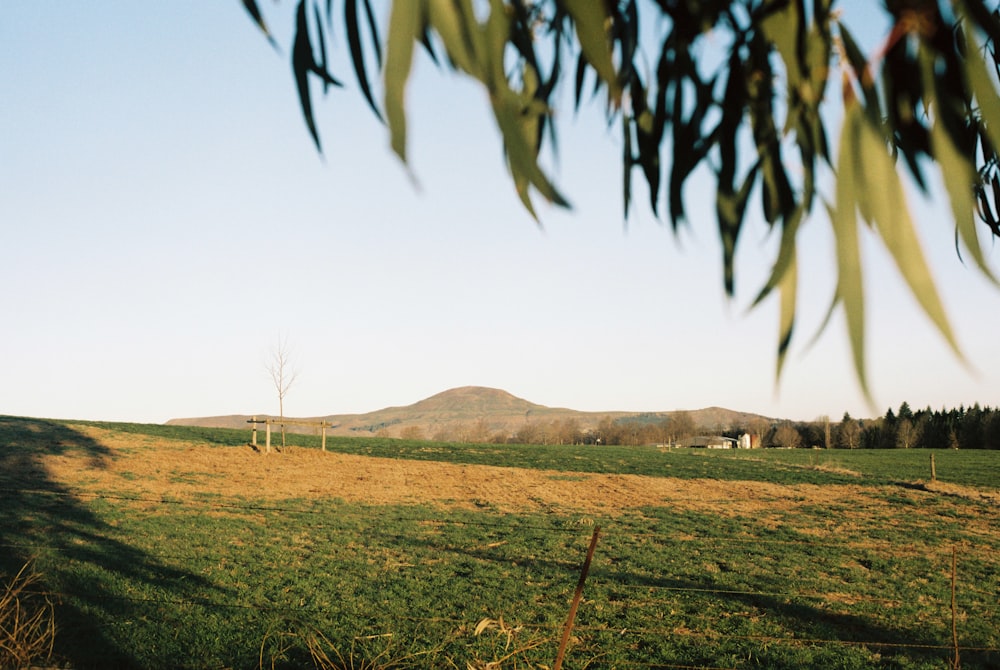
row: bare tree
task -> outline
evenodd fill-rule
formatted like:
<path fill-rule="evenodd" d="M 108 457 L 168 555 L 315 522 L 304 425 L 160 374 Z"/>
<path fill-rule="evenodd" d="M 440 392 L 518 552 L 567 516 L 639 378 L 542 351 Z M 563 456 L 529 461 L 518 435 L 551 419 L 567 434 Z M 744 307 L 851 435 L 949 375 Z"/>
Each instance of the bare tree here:
<path fill-rule="evenodd" d="M 697 427 L 691 414 L 686 411 L 677 411 L 670 414 L 669 421 L 667 429 L 670 434 L 669 443 L 674 444 L 695 434 Z"/>
<path fill-rule="evenodd" d="M 535 444 L 539 443 L 542 436 L 542 431 L 538 424 L 527 421 L 515 432 L 515 439 L 518 444 Z"/>
<path fill-rule="evenodd" d="M 284 420 L 284 400 L 288 391 L 298 376 L 298 371 L 292 367 L 287 338 L 279 336 L 276 343 L 272 349 L 266 367 L 271 378 L 278 396 L 279 404 L 279 418 L 281 433 L 282 451 L 286 445 L 286 440 Z"/>
<path fill-rule="evenodd" d="M 419 425 L 410 425 L 403 428 L 400 433 L 400 439 L 409 440 L 421 441 L 426 439 L 426 438 L 423 428 Z"/>
<path fill-rule="evenodd" d="M 922 430 L 922 424 L 909 418 L 899 419 L 896 434 L 896 448 L 908 449 L 916 445 L 919 441 Z"/>
<path fill-rule="evenodd" d="M 797 448 L 801 445 L 802 439 L 801 434 L 791 423 L 786 421 L 779 425 L 772 438 L 774 445 L 781 448 Z"/>
<path fill-rule="evenodd" d="M 859 445 L 861 434 L 861 427 L 857 420 L 853 419 L 846 411 L 840 423 L 839 432 L 839 441 L 841 446 L 850 449 L 856 449 Z"/>
<path fill-rule="evenodd" d="M 821 423 L 823 427 L 824 448 L 828 449 L 832 447 L 831 434 L 831 423 L 829 415 L 822 415 L 816 420 Z"/>
<path fill-rule="evenodd" d="M 558 432 L 558 444 L 577 444 L 581 439 L 582 432 L 578 420 L 574 418 L 566 418 L 559 423 Z"/>

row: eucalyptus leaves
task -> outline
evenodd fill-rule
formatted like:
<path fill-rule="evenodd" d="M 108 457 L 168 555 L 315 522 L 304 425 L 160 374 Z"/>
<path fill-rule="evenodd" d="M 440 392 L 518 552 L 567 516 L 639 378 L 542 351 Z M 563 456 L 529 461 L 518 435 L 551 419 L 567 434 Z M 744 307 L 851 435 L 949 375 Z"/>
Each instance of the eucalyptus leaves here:
<path fill-rule="evenodd" d="M 918 188 L 928 189 L 925 171 L 939 165 L 951 206 L 958 250 L 994 281 L 981 241 L 978 220 L 1000 237 L 1000 99 L 998 95 L 1000 16 L 995 3 L 984 0 L 885 0 L 891 29 L 875 53 L 864 53 L 851 33 L 849 4 L 837 11 L 832 0 L 659 0 L 395 0 L 382 26 L 370 0 L 298 0 L 292 58 L 304 118 L 319 149 L 308 78 L 317 76 L 326 88 L 342 84 L 328 71 L 327 36 L 341 12 L 353 69 L 361 92 L 374 113 L 387 124 L 393 150 L 407 161 L 405 92 L 415 51 L 420 47 L 434 60 L 478 82 L 487 91 L 491 112 L 502 137 L 513 184 L 525 208 L 535 217 L 532 193 L 563 207 L 569 204 L 538 161 L 546 142 L 555 144 L 554 95 L 563 79 L 573 87 L 575 105 L 597 100 L 622 133 L 624 216 L 631 208 L 633 171 L 637 168 L 649 187 L 651 209 L 658 215 L 661 201 L 675 230 L 685 220 L 684 185 L 694 173 L 714 179 L 718 233 L 722 242 L 725 289 L 734 294 L 734 257 L 751 198 L 782 241 L 771 271 L 754 304 L 778 291 L 781 307 L 777 368 L 779 376 L 794 332 L 799 268 L 796 245 L 801 224 L 817 207 L 819 178 L 826 174 L 837 180 L 832 202 L 824 202 L 836 240 L 838 280 L 829 311 L 844 307 L 858 378 L 867 393 L 860 226 L 868 226 L 884 243 L 923 310 L 959 356 L 958 348 L 906 206 L 902 163 Z M 249 14 L 271 40 L 256 0 L 242 0 Z M 839 146 L 834 157 L 827 138 L 829 125 L 838 126 Z"/>

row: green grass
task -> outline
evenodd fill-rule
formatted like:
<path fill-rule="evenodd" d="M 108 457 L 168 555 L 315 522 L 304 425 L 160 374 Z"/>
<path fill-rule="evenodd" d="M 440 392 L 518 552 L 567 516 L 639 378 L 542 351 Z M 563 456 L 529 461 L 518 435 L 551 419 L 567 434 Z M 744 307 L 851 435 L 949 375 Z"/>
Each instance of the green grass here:
<path fill-rule="evenodd" d="M 996 490 L 1000 485 L 1000 452 L 988 450 L 931 450 L 925 449 L 903 450 L 820 450 L 804 449 L 794 450 L 769 449 L 762 450 L 726 452 L 726 457 L 763 462 L 770 465 L 792 468 L 814 467 L 827 468 L 840 468 L 858 473 L 864 477 L 882 482 L 902 482 L 927 481 L 931 480 L 930 457 L 934 457 L 937 480 L 945 482 Z"/>
<path fill-rule="evenodd" d="M 594 524 L 603 528 L 565 668 L 721 667 L 918 669 L 946 667 L 951 654 L 950 567 L 952 547 L 958 547 L 959 636 L 964 648 L 1000 648 L 1000 534 L 978 532 L 985 520 L 1000 528 L 996 504 L 914 490 L 898 483 L 929 478 L 919 470 L 927 452 L 720 452 L 618 448 L 449 445 L 399 441 L 328 438 L 328 450 L 393 457 L 557 470 L 553 482 L 595 472 L 827 485 L 849 483 L 873 487 L 867 498 L 769 507 L 756 515 L 723 505 L 720 512 L 653 507 L 605 518 L 549 513 L 500 514 L 490 509 L 465 510 L 410 506 L 368 506 L 331 499 L 303 500 L 237 499 L 214 495 L 209 472 L 198 500 L 174 503 L 74 495 L 30 468 L 33 454 L 79 451 L 100 462 L 108 450 L 72 429 L 79 424 L 0 419 L 0 573 L 9 573 L 20 560 L 33 555 L 50 591 L 59 595 L 57 651 L 76 668 L 308 668 L 310 642 L 353 669 L 376 659 L 385 667 L 460 668 L 512 655 L 503 667 L 550 667 Z M 996 490 L 997 452 L 936 452 L 940 479 Z M 249 431 L 101 424 L 136 434 L 185 440 L 210 448 L 245 444 Z M 964 669 L 1000 666 L 998 651 L 962 650 Z M 293 436 L 295 446 L 318 448 L 318 438 Z M 479 620 L 504 620 L 475 636 Z M 857 476 L 817 468 L 838 467 L 861 473 Z"/>
<path fill-rule="evenodd" d="M 269 631 L 320 630 L 341 650 L 368 643 L 405 641 L 406 653 L 427 648 L 439 662 L 490 659 L 492 640 L 474 637 L 470 629 L 487 617 L 526 627 L 519 635 L 546 639 L 548 644 L 528 656 L 537 663 L 550 662 L 591 530 L 571 520 L 523 514 L 516 517 L 415 508 L 371 508 L 355 505 L 294 501 L 279 509 L 230 510 L 223 516 L 206 516 L 211 509 L 187 505 L 138 514 L 120 506 L 95 502 L 92 510 L 106 530 L 99 540 L 41 550 L 38 564 L 77 615 L 63 620 L 61 644 L 75 648 L 75 667 L 100 667 L 108 649 L 130 651 L 126 664 L 145 668 L 176 667 L 178 657 L 190 658 L 191 667 L 256 667 L 260 644 Z M 830 544 L 790 527 L 770 530 L 747 520 L 720 520 L 717 516 L 650 509 L 637 517 L 599 521 L 605 525 L 579 617 L 574 660 L 601 659 L 596 668 L 667 662 L 729 667 L 753 656 L 766 667 L 823 667 L 823 658 L 839 658 L 844 667 L 879 667 L 873 654 L 880 652 L 884 667 L 939 668 L 948 650 L 797 643 L 791 639 L 946 646 L 949 639 L 948 549 L 925 531 L 917 551 L 896 551 L 916 529 L 906 524 L 887 537 L 862 530 Z M 996 561 L 962 559 L 962 632 L 965 645 L 997 647 L 1000 618 L 995 609 Z M 825 526 L 823 511 L 797 512 L 786 520 L 803 530 Z M 89 644 L 95 626 L 104 640 L 100 647 Z M 975 667 L 975 655 L 966 653 L 966 667 Z M 125 556 L 117 557 L 114 548 L 128 546 Z M 954 541 L 968 541 L 956 527 Z M 852 603 L 837 602 L 846 591 Z"/>

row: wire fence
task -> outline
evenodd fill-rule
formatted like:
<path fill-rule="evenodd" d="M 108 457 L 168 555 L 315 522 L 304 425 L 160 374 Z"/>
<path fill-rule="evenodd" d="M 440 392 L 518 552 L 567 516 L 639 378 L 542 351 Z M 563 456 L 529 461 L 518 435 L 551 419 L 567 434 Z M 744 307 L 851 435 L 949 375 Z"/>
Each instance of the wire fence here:
<path fill-rule="evenodd" d="M 997 643 L 1000 559 L 963 544 L 916 542 L 906 544 L 875 538 L 859 540 L 734 537 L 643 530 L 613 522 L 605 523 L 572 633 L 597 648 L 644 646 L 646 641 L 668 639 L 702 647 L 727 646 L 740 648 L 817 647 L 923 653 L 953 667 L 972 656 L 963 667 L 1000 667 L 1000 647 Z M 83 500 L 114 504 L 138 504 L 191 515 L 219 513 L 293 515 L 297 532 L 323 529 L 323 540 L 309 550 L 309 560 L 340 546 L 362 555 L 370 546 L 393 547 L 396 565 L 419 576 L 451 569 L 443 556 L 461 556 L 478 566 L 499 565 L 532 609 L 544 608 L 557 613 L 543 621 L 518 621 L 515 629 L 557 640 L 584 557 L 583 545 L 590 537 L 592 520 L 582 517 L 572 522 L 549 523 L 485 514 L 472 518 L 455 518 L 426 511 L 366 518 L 363 512 L 347 513 L 342 527 L 329 527 L 330 510 L 306 503 L 255 503 L 233 500 L 203 500 L 28 489 L 0 489 L 0 496 L 48 499 L 55 505 Z M 247 611 L 299 617 L 326 614 L 329 608 L 237 597 L 224 589 L 210 595 L 170 596 L 169 589 L 140 594 L 90 590 L 79 584 L 42 593 L 55 600 L 132 604 L 158 608 L 202 608 L 218 612 Z M 98 564 L 103 554 L 86 545 L 105 542 L 101 536 L 62 538 L 55 535 L 44 538 L 1 538 L 0 549 L 13 555 L 32 556 L 63 553 L 70 542 L 74 550 L 59 569 L 73 571 L 73 563 Z M 143 543 L 142 558 L 154 566 L 184 565 L 194 555 L 226 559 L 240 550 L 211 541 L 169 540 Z M 606 668 L 737 668 L 755 665 L 751 659 L 718 666 L 705 661 L 690 665 L 667 656 L 627 658 L 627 652 L 618 652 Z M 394 620 L 419 626 L 463 629 L 476 624 L 464 610 L 458 616 L 393 614 Z M 458 579 L 470 594 L 496 587 L 496 571 L 484 575 L 466 566 Z M 967 557 L 994 578 L 970 585 L 957 578 Z M 557 549 L 533 549 L 530 542 L 508 542 L 518 532 L 547 540 Z M 914 596 L 883 593 L 892 581 L 906 580 Z M 690 561 L 663 565 L 646 559 L 667 554 L 690 557 Z M 836 575 L 849 573 L 853 582 L 835 591 Z M 845 562 L 869 567 L 851 572 Z M 822 582 L 805 575 L 829 573 Z M 766 568 L 753 566 L 757 559 L 769 562 Z M 970 629 L 975 643 L 962 642 Z M 604 667 L 599 657 L 587 667 Z M 831 619 L 815 625 L 807 618 Z M 905 616 L 892 613 L 907 608 Z"/>

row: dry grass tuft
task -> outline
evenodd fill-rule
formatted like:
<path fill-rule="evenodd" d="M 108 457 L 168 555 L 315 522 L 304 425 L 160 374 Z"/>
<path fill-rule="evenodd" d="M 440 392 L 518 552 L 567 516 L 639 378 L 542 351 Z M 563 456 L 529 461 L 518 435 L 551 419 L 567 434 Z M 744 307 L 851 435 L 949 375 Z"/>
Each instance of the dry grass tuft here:
<path fill-rule="evenodd" d="M 41 580 L 41 575 L 35 570 L 33 561 L 28 561 L 4 588 L 0 601 L 0 668 L 21 668 L 51 658 L 56 631 L 54 606 L 49 597 L 35 588 Z"/>
<path fill-rule="evenodd" d="M 259 670 L 272 669 L 289 662 L 289 653 L 305 651 L 309 657 L 309 665 L 305 666 L 317 670 L 394 670 L 400 668 L 413 667 L 418 657 L 433 656 L 441 650 L 435 649 L 413 652 L 408 652 L 393 644 L 395 639 L 392 633 L 353 638 L 350 649 L 342 651 L 322 632 L 310 624 L 291 621 L 286 621 L 269 630 L 262 641 L 259 658 Z"/>
<path fill-rule="evenodd" d="M 485 618 L 480 621 L 475 628 L 474 635 L 478 637 L 490 632 L 494 633 L 494 658 L 490 660 L 477 659 L 472 662 L 467 663 L 467 670 L 500 670 L 504 668 L 531 670 L 538 667 L 527 660 L 525 653 L 545 644 L 551 644 L 552 640 L 543 636 L 533 636 L 527 639 L 522 639 L 525 630 L 522 626 L 506 624 L 502 616 L 497 619 Z"/>

